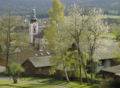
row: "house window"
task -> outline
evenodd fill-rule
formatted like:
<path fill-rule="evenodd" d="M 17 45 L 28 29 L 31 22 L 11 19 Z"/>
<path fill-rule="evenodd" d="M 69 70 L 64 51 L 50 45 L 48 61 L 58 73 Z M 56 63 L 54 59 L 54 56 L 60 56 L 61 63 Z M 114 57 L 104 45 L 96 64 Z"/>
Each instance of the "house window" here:
<path fill-rule="evenodd" d="M 103 61 L 99 61 L 99 66 L 103 66 Z"/>

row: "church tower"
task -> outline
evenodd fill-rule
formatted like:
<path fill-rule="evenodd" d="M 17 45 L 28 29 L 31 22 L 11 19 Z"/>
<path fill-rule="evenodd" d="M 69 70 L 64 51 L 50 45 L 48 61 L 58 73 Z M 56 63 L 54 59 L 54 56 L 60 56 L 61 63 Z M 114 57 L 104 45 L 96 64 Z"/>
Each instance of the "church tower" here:
<path fill-rule="evenodd" d="M 31 17 L 29 30 L 30 38 L 30 43 L 34 45 L 35 44 L 36 36 L 38 33 L 38 24 L 36 16 L 36 10 L 34 8 L 32 11 L 32 16 Z"/>

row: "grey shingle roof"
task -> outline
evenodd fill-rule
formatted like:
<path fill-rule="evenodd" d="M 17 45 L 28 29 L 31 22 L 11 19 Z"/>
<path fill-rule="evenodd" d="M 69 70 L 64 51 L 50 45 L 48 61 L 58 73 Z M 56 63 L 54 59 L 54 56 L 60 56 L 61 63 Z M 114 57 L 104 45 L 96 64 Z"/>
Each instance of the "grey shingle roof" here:
<path fill-rule="evenodd" d="M 104 69 L 102 70 L 105 72 L 114 73 L 112 74 L 119 75 L 120 77 L 120 65 L 116 65 L 118 66 L 115 66 Z"/>
<path fill-rule="evenodd" d="M 120 48 L 118 47 L 118 43 L 112 40 L 106 39 L 104 39 L 100 42 L 102 42 L 100 46 L 100 47 L 97 48 L 95 52 L 94 57 L 100 59 L 98 60 L 106 59 L 110 59 L 117 58 L 117 56 L 113 53 L 116 52 L 120 52 Z"/>
<path fill-rule="evenodd" d="M 28 59 L 33 65 L 33 66 L 37 68 L 42 67 L 46 67 L 56 65 L 50 62 L 50 60 L 51 56 L 41 56 L 39 57 L 31 57 Z"/>
<path fill-rule="evenodd" d="M 94 58 L 97 60 L 111 59 L 117 58 L 117 56 L 113 53 L 116 52 L 120 52 L 120 48 L 118 47 L 118 43 L 112 40 L 108 39 L 102 39 L 98 42 L 100 42 L 99 46 L 97 47 L 94 54 Z M 83 51 L 88 52 L 86 51 L 88 47 L 87 44 L 84 44 L 84 48 L 83 46 L 82 49 Z"/>

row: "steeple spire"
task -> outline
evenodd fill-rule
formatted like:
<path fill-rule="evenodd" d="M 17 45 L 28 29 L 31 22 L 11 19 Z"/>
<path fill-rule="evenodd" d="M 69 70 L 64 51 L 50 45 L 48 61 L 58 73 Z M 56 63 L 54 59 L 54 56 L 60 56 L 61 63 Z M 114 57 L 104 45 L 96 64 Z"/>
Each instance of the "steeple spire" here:
<path fill-rule="evenodd" d="M 36 14 L 36 10 L 34 9 L 32 10 L 32 14 L 31 23 L 32 23 L 37 21 Z"/>

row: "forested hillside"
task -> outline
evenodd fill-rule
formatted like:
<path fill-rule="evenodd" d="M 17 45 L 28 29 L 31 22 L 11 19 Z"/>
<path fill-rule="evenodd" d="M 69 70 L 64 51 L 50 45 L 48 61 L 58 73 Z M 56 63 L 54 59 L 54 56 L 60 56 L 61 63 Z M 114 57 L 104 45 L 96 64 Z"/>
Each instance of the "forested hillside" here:
<path fill-rule="evenodd" d="M 6 12 L 9 7 L 12 7 L 12 9 L 14 12 L 15 13 L 19 13 L 21 15 L 29 14 L 30 13 L 32 8 L 36 8 L 37 10 L 37 14 L 42 15 L 47 14 L 48 11 L 51 7 L 52 0 L 0 0 L 0 14 L 4 13 L 5 12 Z M 120 15 L 120 0 L 61 0 L 66 6 L 67 7 L 71 6 L 71 4 L 75 3 L 75 2 L 79 4 L 81 6 L 87 6 L 100 8 L 104 9 L 105 13 L 108 14 Z"/>

